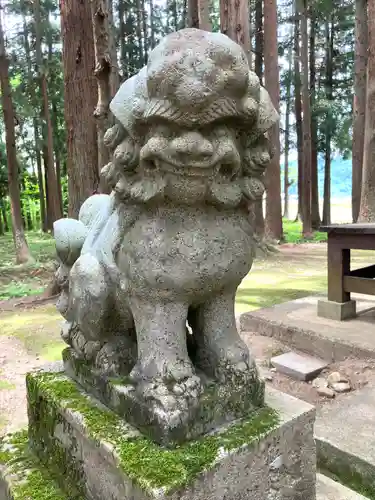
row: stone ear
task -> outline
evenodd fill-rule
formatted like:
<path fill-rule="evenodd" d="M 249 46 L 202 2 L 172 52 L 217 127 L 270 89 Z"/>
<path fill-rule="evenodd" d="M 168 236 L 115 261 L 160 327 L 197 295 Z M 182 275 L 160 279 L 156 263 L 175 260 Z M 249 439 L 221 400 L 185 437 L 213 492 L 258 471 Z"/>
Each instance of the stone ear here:
<path fill-rule="evenodd" d="M 87 227 L 80 221 L 73 219 L 65 218 L 67 219 L 61 219 L 54 222 L 53 227 L 56 248 L 56 252 L 61 262 L 69 267 L 73 265 L 80 255 L 83 245 L 88 233 Z"/>

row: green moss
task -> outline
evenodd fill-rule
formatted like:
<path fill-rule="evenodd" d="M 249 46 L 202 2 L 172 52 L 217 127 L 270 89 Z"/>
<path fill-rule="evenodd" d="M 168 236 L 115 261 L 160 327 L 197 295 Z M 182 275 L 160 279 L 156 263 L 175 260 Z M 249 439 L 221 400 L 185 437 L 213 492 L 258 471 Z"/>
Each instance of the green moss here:
<path fill-rule="evenodd" d="M 342 459 L 341 457 L 335 454 L 330 454 L 330 456 L 326 456 L 322 453 L 318 453 L 318 470 L 327 476 L 364 496 L 369 500 L 375 500 L 375 480 L 372 474 L 368 472 L 367 474 L 358 470 L 355 463 L 349 465 L 347 461 Z M 318 452 L 319 450 L 319 444 L 318 446 Z"/>
<path fill-rule="evenodd" d="M 0 379 L 0 391 L 3 390 L 8 390 L 15 389 L 16 385 L 6 380 L 4 380 Z"/>
<path fill-rule="evenodd" d="M 10 436 L 6 436 L 0 443 L 0 466 L 6 469 L 8 473 L 12 475 L 12 480 L 11 493 L 14 500 L 67 500 L 66 495 L 61 491 L 56 483 L 46 473 L 37 460 L 31 453 L 28 446 L 28 436 L 27 431 L 22 431 Z"/>
<path fill-rule="evenodd" d="M 251 414 L 249 418 L 229 428 L 221 434 L 206 436 L 172 449 L 167 449 L 159 446 L 145 437 L 129 432 L 123 420 L 114 413 L 98 407 L 93 404 L 90 399 L 80 392 L 75 384 L 63 375 L 46 373 L 28 374 L 27 380 L 29 395 L 36 398 L 45 397 L 49 405 L 53 404 L 57 407 L 67 407 L 71 410 L 79 412 L 84 418 L 90 437 L 98 442 L 105 441 L 113 445 L 120 459 L 120 465 L 129 478 L 136 481 L 145 490 L 157 489 L 162 488 L 166 491 L 175 490 L 187 484 L 200 472 L 212 466 L 221 451 L 228 452 L 233 451 L 245 445 L 251 445 L 258 441 L 260 437 L 271 431 L 279 422 L 278 416 L 272 409 L 264 407 Z"/>

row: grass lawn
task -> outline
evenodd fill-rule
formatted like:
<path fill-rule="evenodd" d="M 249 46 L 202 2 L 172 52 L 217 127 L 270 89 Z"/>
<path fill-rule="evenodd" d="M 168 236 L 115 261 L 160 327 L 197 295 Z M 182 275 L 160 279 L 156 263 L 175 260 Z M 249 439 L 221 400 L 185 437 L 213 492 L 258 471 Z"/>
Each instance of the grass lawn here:
<path fill-rule="evenodd" d="M 322 243 L 310 243 L 306 245 L 298 245 L 292 244 L 295 240 L 298 233 L 298 225 L 294 223 L 286 223 L 285 228 L 286 240 L 290 243 L 280 247 L 278 251 L 267 258 L 256 260 L 250 273 L 243 281 L 237 293 L 236 308 L 236 314 L 273 305 L 309 295 L 325 293 L 327 284 L 326 259 L 326 245 Z M 29 354 L 50 361 L 60 359 L 61 350 L 64 345 L 60 338 L 60 327 L 62 319 L 53 304 L 33 309 L 21 310 L 13 312 L 3 312 L 0 316 L 0 336 L 5 335 L 19 339 Z M 28 239 L 33 242 L 34 248 L 47 244 L 43 251 L 45 263 L 53 259 L 53 242 L 42 236 L 39 240 L 36 236 Z M 363 265 L 373 261 L 374 252 L 358 252 L 354 253 L 354 262 Z M 35 270 L 34 266 L 28 269 L 28 279 L 33 280 L 29 273 Z M 317 241 L 324 239 L 324 235 L 317 235 Z M 19 282 L 19 288 L 25 282 Z M 1 374 L 0 376 L 0 391 L 1 389 Z"/>

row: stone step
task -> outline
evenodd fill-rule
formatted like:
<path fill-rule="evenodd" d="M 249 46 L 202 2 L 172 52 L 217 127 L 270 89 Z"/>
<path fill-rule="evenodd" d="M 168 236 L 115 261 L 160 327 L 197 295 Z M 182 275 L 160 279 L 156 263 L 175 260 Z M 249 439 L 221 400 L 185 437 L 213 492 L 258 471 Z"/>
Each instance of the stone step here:
<path fill-rule="evenodd" d="M 30 451 L 28 444 L 28 436 L 27 431 L 21 431 L 12 435 L 8 435 L 0 441 L 0 500 L 61 500 L 70 500 L 57 484 L 51 476 Z"/>
<path fill-rule="evenodd" d="M 337 482 L 321 474 L 317 474 L 317 500 L 369 500 L 362 495 L 351 490 Z"/>
<path fill-rule="evenodd" d="M 375 388 L 369 386 L 349 394 L 329 405 L 324 406 L 318 410 L 315 426 L 315 434 L 317 449 L 317 458 L 318 468 L 329 475 L 338 478 L 340 482 L 357 491 L 361 491 L 370 498 L 375 498 Z"/>

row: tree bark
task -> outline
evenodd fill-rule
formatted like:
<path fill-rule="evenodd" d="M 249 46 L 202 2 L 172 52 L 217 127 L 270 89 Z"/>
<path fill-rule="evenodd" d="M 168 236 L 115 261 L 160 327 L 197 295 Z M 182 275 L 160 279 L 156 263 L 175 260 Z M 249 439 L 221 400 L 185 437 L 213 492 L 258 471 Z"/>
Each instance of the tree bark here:
<path fill-rule="evenodd" d="M 22 221 L 22 214 L 20 197 L 19 176 L 19 170 L 16 151 L 15 125 L 15 117 L 10 84 L 9 79 L 9 61 L 6 53 L 2 20 L 2 4 L 0 1 L 0 72 L 1 96 L 5 129 L 6 150 L 7 154 L 8 185 L 11 209 L 12 229 L 17 264 L 27 263 L 31 261 L 32 257 L 27 244 Z"/>
<path fill-rule="evenodd" d="M 122 76 L 124 80 L 128 79 L 129 75 L 128 68 L 128 58 L 126 42 L 126 34 L 125 11 L 125 0 L 118 0 L 118 6 L 119 28 L 120 50 L 120 64 L 122 72 Z"/>
<path fill-rule="evenodd" d="M 296 132 L 297 138 L 298 164 L 298 178 L 297 182 L 298 192 L 298 197 L 297 220 L 300 218 L 302 221 L 302 200 L 303 196 L 302 191 L 303 165 L 303 142 L 302 119 L 301 81 L 300 62 L 300 16 L 296 7 L 295 12 L 294 53 L 294 83 L 295 105 Z"/>
<path fill-rule="evenodd" d="M 7 216 L 6 206 L 5 205 L 4 200 L 0 200 L 0 209 L 1 211 L 0 218 L 2 215 L 5 232 L 9 232 L 9 226 Z"/>
<path fill-rule="evenodd" d="M 140 68 L 144 66 L 145 62 L 144 53 L 143 43 L 142 32 L 142 13 L 141 0 L 136 0 L 136 16 L 137 20 L 135 29 L 137 38 L 138 48 L 139 66 Z"/>
<path fill-rule="evenodd" d="M 356 0 L 355 4 L 356 8 L 355 35 L 355 63 L 353 114 L 353 134 L 352 157 L 352 214 L 353 222 L 357 221 L 359 215 L 363 164 L 365 127 L 366 103 L 366 78 L 367 56 L 368 41 L 367 12 L 367 0 Z"/>
<path fill-rule="evenodd" d="M 53 130 L 49 105 L 48 87 L 46 73 L 43 62 L 41 45 L 42 41 L 41 27 L 41 17 L 40 0 L 34 0 L 33 3 L 35 23 L 35 31 L 36 39 L 35 43 L 36 61 L 41 88 L 42 96 L 44 121 L 43 130 L 43 137 L 47 148 L 48 162 L 46 166 L 48 173 L 48 190 L 49 194 L 48 217 L 51 224 L 62 217 L 62 213 L 60 203 L 60 198 L 58 192 L 58 187 L 54 163 L 54 151 Z"/>
<path fill-rule="evenodd" d="M 367 73 L 366 108 L 365 129 L 362 186 L 360 212 L 359 220 L 362 222 L 375 222 L 375 0 L 368 0 L 368 50 Z"/>
<path fill-rule="evenodd" d="M 279 124 L 275 124 L 268 133 L 270 141 L 275 149 L 275 154 L 271 162 L 266 171 L 266 217 L 265 221 L 266 225 L 266 237 L 275 240 L 282 240 L 283 236 L 281 198 L 280 159 L 280 145 Z M 264 5 L 264 74 L 265 86 L 269 93 L 275 109 L 279 112 L 280 106 L 279 98 L 280 93 L 279 78 L 278 53 L 277 28 L 277 0 L 267 0 Z"/>
<path fill-rule="evenodd" d="M 263 54 L 264 48 L 263 25 L 263 0 L 256 0 L 255 9 L 255 72 L 259 78 L 259 79 L 262 84 L 263 76 Z"/>
<path fill-rule="evenodd" d="M 301 56 L 302 90 L 303 115 L 302 120 L 303 144 L 302 194 L 302 206 L 303 218 L 302 216 L 303 227 L 302 231 L 304 238 L 310 238 L 312 234 L 311 199 L 311 117 L 309 87 L 309 68 L 308 51 L 307 4 L 307 0 L 300 0 L 301 26 Z"/>
<path fill-rule="evenodd" d="M 40 152 L 41 148 L 38 130 L 39 129 L 37 116 L 34 113 L 33 118 L 34 148 L 36 157 L 37 171 L 39 193 L 40 213 L 42 231 L 47 232 L 48 231 L 46 215 L 46 208 L 43 177 L 41 156 Z M 35 91 L 35 83 L 33 77 L 31 56 L 26 18 L 23 10 L 23 30 L 24 44 L 26 59 L 28 75 L 29 89 L 30 99 L 34 106 L 37 106 L 37 101 Z M 21 9 L 24 10 L 24 1 L 21 5 Z"/>
<path fill-rule="evenodd" d="M 188 0 L 188 9 L 187 7 L 188 13 L 188 27 L 193 28 L 199 28 L 199 17 L 198 0 Z"/>
<path fill-rule="evenodd" d="M 249 15 L 249 9 L 248 0 L 239 0 L 235 1 L 225 0 L 220 0 L 220 31 L 225 34 L 233 40 L 242 46 L 248 58 L 250 66 L 252 57 L 251 46 Z M 204 2 L 208 0 L 200 0 Z"/>
<path fill-rule="evenodd" d="M 310 90 L 311 122 L 311 205 L 312 229 L 318 230 L 320 226 L 319 199 L 318 178 L 318 133 L 316 116 L 315 112 L 316 88 L 316 58 L 315 53 L 316 49 L 315 45 L 316 31 L 316 14 L 315 10 L 316 6 L 313 1 L 310 10 Z"/>
<path fill-rule="evenodd" d="M 325 129 L 325 167 L 324 188 L 323 211 L 323 224 L 328 226 L 331 222 L 331 159 L 332 121 L 331 116 L 326 116 L 327 121 Z M 334 21 L 332 13 L 331 23 L 326 22 L 326 59 L 325 63 L 326 67 L 326 98 L 328 103 L 332 106 L 333 96 L 333 59 L 334 37 Z"/>
<path fill-rule="evenodd" d="M 199 24 L 199 28 L 206 31 L 212 31 L 212 26 L 210 20 L 210 7 L 209 0 L 198 0 L 198 6 Z"/>
<path fill-rule="evenodd" d="M 155 21 L 154 4 L 153 0 L 149 0 L 150 16 L 150 22 L 151 42 L 151 49 L 155 48 L 156 43 L 155 36 Z M 185 24 L 187 20 L 187 18 L 186 20 L 187 14 L 186 12 L 186 16 L 184 16 Z"/>
<path fill-rule="evenodd" d="M 109 162 L 110 156 L 109 150 L 104 143 L 104 135 L 109 126 L 109 106 L 111 98 L 110 77 L 112 64 L 110 50 L 110 33 L 108 4 L 108 0 L 90 0 L 92 17 L 92 22 L 94 38 L 95 58 L 96 63 L 95 70 L 98 86 L 98 101 L 94 112 L 94 116 L 97 121 L 98 147 L 98 165 L 99 171 Z M 105 192 L 109 189 L 101 182 L 101 192 Z"/>
<path fill-rule="evenodd" d="M 61 181 L 60 153 L 58 135 L 59 137 L 58 128 L 58 113 L 57 109 L 56 100 L 52 98 L 52 127 L 54 134 L 54 150 L 56 173 L 57 188 L 58 194 L 61 214 L 63 214 L 62 186 Z M 48 58 L 49 64 L 53 64 L 53 41 L 52 36 L 48 36 Z M 55 82 L 55 77 L 52 72 L 50 79 L 51 87 Z M 40 150 L 39 152 L 39 161 L 40 159 Z"/>
<path fill-rule="evenodd" d="M 288 75 L 286 87 L 286 100 L 285 123 L 285 129 L 284 156 L 284 216 L 286 219 L 290 219 L 289 206 L 289 188 L 291 184 L 289 180 L 289 160 L 290 138 L 290 123 L 291 101 L 292 68 L 293 58 L 292 47 L 290 47 L 288 54 Z"/>
<path fill-rule="evenodd" d="M 121 82 L 119 70 L 117 53 L 116 44 L 116 29 L 114 21 L 113 8 L 113 0 L 108 0 L 108 17 L 109 39 L 109 50 L 111 61 L 110 86 L 110 92 L 112 97 L 116 94 Z"/>
<path fill-rule="evenodd" d="M 69 198 L 69 217 L 77 217 L 80 207 L 87 197 L 97 191 L 99 183 L 98 152 L 96 124 L 93 112 L 97 103 L 97 82 L 94 74 L 95 56 L 91 15 L 89 2 L 79 2 L 75 0 L 60 0 L 63 53 L 64 93 L 65 118 L 67 131 L 67 163 Z"/>

